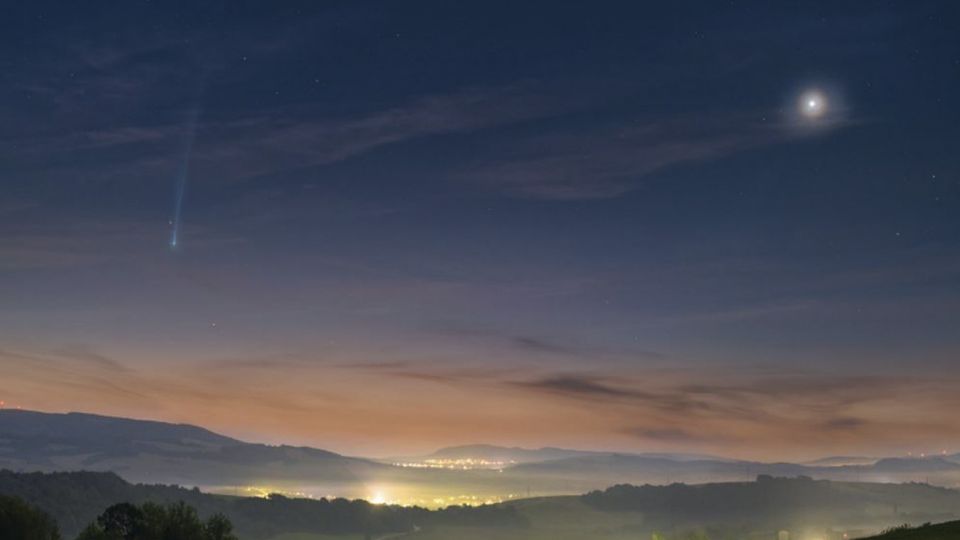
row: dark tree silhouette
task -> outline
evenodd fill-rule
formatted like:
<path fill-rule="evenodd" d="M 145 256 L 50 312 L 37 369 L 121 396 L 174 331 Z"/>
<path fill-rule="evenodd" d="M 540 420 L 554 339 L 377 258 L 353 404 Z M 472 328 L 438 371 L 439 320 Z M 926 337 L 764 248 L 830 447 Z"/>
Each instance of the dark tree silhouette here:
<path fill-rule="evenodd" d="M 224 515 L 218 513 L 209 518 L 206 524 L 206 531 L 208 540 L 237 540 L 237 538 L 233 533 L 233 525 Z"/>
<path fill-rule="evenodd" d="M 128 503 L 122 503 L 110 507 L 80 534 L 77 540 L 237 540 L 233 534 L 231 522 L 221 514 L 215 514 L 206 523 L 202 522 L 194 508 L 181 501 L 167 506 L 148 502 L 139 507 Z"/>
<path fill-rule="evenodd" d="M 60 540 L 61 537 L 55 522 L 49 515 L 29 505 L 19 498 L 0 495 L 0 539 L 7 540 Z"/>
<path fill-rule="evenodd" d="M 144 525 L 144 512 L 137 507 L 129 503 L 120 503 L 106 509 L 103 514 L 97 518 L 97 524 L 106 531 L 113 537 L 124 540 L 135 540 L 137 536 L 143 533 Z"/>

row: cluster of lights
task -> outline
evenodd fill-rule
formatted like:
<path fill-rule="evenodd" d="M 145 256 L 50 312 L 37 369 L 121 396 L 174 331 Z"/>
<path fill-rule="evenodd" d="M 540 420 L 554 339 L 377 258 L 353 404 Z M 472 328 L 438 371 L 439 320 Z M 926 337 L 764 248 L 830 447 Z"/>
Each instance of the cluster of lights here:
<path fill-rule="evenodd" d="M 504 496 L 496 496 L 460 495 L 444 497 L 438 497 L 430 499 L 419 498 L 401 499 L 390 499 L 384 491 L 376 491 L 366 498 L 370 503 L 377 504 L 397 505 L 406 507 L 415 506 L 431 508 L 442 508 L 450 506 L 473 506 L 492 505 L 519 498 L 521 497 L 516 494 L 508 494 Z"/>
<path fill-rule="evenodd" d="M 462 458 L 458 459 L 427 459 L 422 461 L 412 462 L 401 462 L 393 463 L 395 466 L 407 468 L 421 468 L 442 469 L 465 470 L 485 469 L 486 470 L 501 470 L 517 463 L 514 461 L 499 461 L 471 458 Z"/>
<path fill-rule="evenodd" d="M 450 506 L 476 506 L 496 504 L 515 499 L 520 498 L 520 494 L 495 495 L 485 496 L 464 494 L 444 497 L 424 498 L 420 497 L 402 498 L 391 498 L 385 489 L 374 488 L 364 499 L 373 504 L 397 505 L 406 507 L 417 506 L 427 508 L 444 508 Z M 273 487 L 253 485 L 214 489 L 214 492 L 260 498 L 268 498 L 271 494 L 276 494 L 291 498 L 315 499 L 319 498 L 334 499 L 336 495 L 327 495 L 320 497 L 308 492 L 285 490 Z"/>
<path fill-rule="evenodd" d="M 268 498 L 271 494 L 276 494 L 291 498 L 300 498 L 315 499 L 314 495 L 310 493 L 299 491 L 290 491 L 264 486 L 244 486 L 229 490 L 234 493 L 238 493 L 242 492 L 247 497 Z M 331 496 L 327 498 L 333 498 Z"/>
<path fill-rule="evenodd" d="M 453 496 L 445 498 L 436 498 L 431 501 L 439 507 L 446 506 L 458 505 L 475 506 L 497 504 L 511 499 L 519 498 L 519 495 L 513 494 L 509 494 L 503 497 L 499 496 L 494 496 L 482 497 L 474 495 L 465 495 Z"/>
<path fill-rule="evenodd" d="M 926 458 L 929 456 L 936 455 L 934 454 L 928 454 L 924 452 L 922 452 L 916 455 L 916 456 L 912 451 L 907 453 L 908 457 L 916 457 L 919 456 L 919 458 Z M 942 456 L 946 456 L 948 455 L 948 451 L 944 449 L 945 450 L 941 450 L 940 455 Z"/>

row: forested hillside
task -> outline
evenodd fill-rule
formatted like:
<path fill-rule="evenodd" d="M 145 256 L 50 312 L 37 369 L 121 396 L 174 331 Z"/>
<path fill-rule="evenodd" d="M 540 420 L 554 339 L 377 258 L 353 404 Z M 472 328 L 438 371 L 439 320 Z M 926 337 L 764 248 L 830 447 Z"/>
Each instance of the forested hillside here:
<path fill-rule="evenodd" d="M 440 511 L 371 504 L 365 501 L 340 499 L 294 499 L 276 495 L 265 498 L 239 497 L 206 494 L 196 489 L 187 489 L 175 486 L 131 484 L 112 473 L 77 472 L 73 473 L 17 473 L 0 470 L 0 494 L 16 496 L 55 517 L 65 538 L 72 538 L 108 507 L 123 502 L 138 504 L 149 502 L 168 504 L 182 501 L 195 508 L 203 519 L 218 513 L 228 517 L 233 523 L 239 536 L 245 540 L 258 540 L 289 532 L 324 533 L 328 534 L 401 532 L 437 524 L 451 523 L 487 526 L 523 525 L 523 519 L 510 507 L 450 508 Z"/>

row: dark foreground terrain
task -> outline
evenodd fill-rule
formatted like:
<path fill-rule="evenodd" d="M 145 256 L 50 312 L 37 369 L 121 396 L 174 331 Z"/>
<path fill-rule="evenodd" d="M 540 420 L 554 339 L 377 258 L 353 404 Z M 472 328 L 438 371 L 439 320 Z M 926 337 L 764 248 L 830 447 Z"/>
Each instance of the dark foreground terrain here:
<path fill-rule="evenodd" d="M 918 527 L 899 527 L 866 540 L 955 540 L 960 539 L 960 521 L 953 521 L 939 524 L 928 524 Z"/>
<path fill-rule="evenodd" d="M 119 503 L 172 505 L 182 502 L 195 509 L 202 520 L 221 514 L 231 521 L 240 540 L 310 540 L 379 538 L 398 534 L 413 540 L 453 539 L 464 540 L 620 540 L 657 537 L 665 540 L 694 538 L 711 540 L 776 538 L 778 531 L 790 531 L 795 538 L 861 537 L 904 523 L 940 522 L 960 518 L 960 492 L 922 484 L 883 484 L 835 482 L 802 478 L 761 477 L 752 482 L 657 486 L 620 485 L 581 496 L 543 497 L 475 507 L 452 506 L 442 510 L 372 504 L 362 500 L 289 498 L 277 495 L 261 498 L 218 495 L 175 486 L 132 484 L 112 473 L 90 472 L 56 473 L 19 473 L 0 470 L 0 495 L 17 497 L 54 518 L 64 538 L 72 539 L 108 507 Z"/>
<path fill-rule="evenodd" d="M 142 504 L 148 502 L 163 504 L 185 503 L 196 510 L 203 519 L 218 514 L 225 515 L 232 522 L 239 537 L 244 540 L 257 540 L 271 538 L 287 533 L 303 533 L 321 535 L 371 534 L 380 535 L 446 525 L 462 525 L 486 527 L 521 527 L 525 524 L 516 509 L 507 506 L 455 507 L 434 511 L 419 508 L 372 504 L 362 500 L 330 499 L 297 499 L 274 495 L 265 498 L 216 495 L 175 486 L 131 484 L 112 473 L 88 472 L 60 473 L 18 473 L 0 470 L 0 495 L 17 497 L 53 517 L 65 538 L 73 538 L 107 508 L 118 503 Z"/>

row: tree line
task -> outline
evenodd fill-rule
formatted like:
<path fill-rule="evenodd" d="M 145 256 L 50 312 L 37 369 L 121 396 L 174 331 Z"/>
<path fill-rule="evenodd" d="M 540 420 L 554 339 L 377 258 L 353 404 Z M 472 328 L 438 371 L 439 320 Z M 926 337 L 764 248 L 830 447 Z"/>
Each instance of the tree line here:
<path fill-rule="evenodd" d="M 72 539 L 83 532 L 89 535 L 78 540 L 115 540 L 109 536 L 97 536 L 99 528 L 106 530 L 105 524 L 117 521 L 105 515 L 104 508 L 114 508 L 110 515 L 123 515 L 131 522 L 135 507 L 151 523 L 181 523 L 190 522 L 192 531 L 200 530 L 187 513 L 206 518 L 200 525 L 210 528 L 209 520 L 218 515 L 230 522 L 235 535 L 245 540 L 260 540 L 291 532 L 322 534 L 362 534 L 374 537 L 442 525 L 464 525 L 490 527 L 526 526 L 526 519 L 512 507 L 499 505 L 480 507 L 451 507 L 441 510 L 372 504 L 364 500 L 291 498 L 276 494 L 263 498 L 215 495 L 176 486 L 131 484 L 112 473 L 81 472 L 65 473 L 18 473 L 0 470 L 0 493 L 17 496 L 49 515 L 65 538 Z M 128 503 L 119 514 L 118 503 Z M 37 539 L 49 540 L 52 536 L 42 536 Z M 158 530 L 153 525 L 142 530 Z M 149 540 L 165 537 L 145 536 Z M 13 537 L 0 535 L 2 540 Z"/>
<path fill-rule="evenodd" d="M 109 507 L 80 533 L 75 540 L 236 540 L 231 521 L 221 514 L 215 514 L 205 521 L 200 519 L 195 509 L 182 502 L 164 505 L 149 502 L 138 506 L 128 503 L 121 503 Z M 16 497 L 0 496 L 0 538 L 7 540 L 63 540 L 56 522 L 49 514 Z"/>

